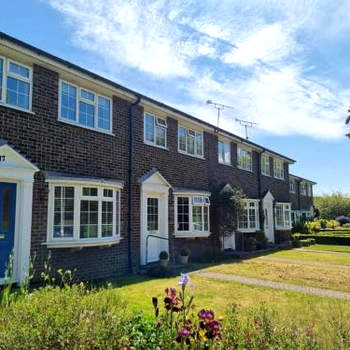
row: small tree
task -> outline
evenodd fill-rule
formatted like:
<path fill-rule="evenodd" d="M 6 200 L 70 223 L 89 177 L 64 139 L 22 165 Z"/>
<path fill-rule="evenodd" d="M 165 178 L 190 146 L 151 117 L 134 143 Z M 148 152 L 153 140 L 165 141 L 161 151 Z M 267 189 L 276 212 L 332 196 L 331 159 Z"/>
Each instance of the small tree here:
<path fill-rule="evenodd" d="M 213 208 L 213 212 L 214 222 L 219 233 L 220 237 L 230 236 L 237 228 L 239 215 L 243 214 L 244 208 L 244 199 L 246 198 L 242 190 L 236 187 L 232 187 L 228 184 L 224 186 L 219 186 L 212 190 L 212 195 L 211 200 Z"/>

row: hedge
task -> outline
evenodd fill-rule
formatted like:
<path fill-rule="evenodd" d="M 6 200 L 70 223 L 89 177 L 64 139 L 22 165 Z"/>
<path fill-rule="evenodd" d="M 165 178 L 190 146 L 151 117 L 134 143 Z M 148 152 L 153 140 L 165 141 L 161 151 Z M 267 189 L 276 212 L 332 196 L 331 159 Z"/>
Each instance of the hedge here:
<path fill-rule="evenodd" d="M 311 239 L 315 239 L 316 243 L 319 244 L 342 245 L 349 245 L 350 247 L 350 235 L 338 234 L 321 233 L 315 234 L 307 234 L 295 233 L 294 235 L 293 233 L 293 238 L 299 240 Z"/>

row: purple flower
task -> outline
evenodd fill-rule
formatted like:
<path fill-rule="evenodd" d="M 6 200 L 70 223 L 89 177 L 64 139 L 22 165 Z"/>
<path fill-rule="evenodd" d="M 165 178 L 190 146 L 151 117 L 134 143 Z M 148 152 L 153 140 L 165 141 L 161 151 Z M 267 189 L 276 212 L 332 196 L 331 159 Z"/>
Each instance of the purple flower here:
<path fill-rule="evenodd" d="M 189 330 L 185 328 L 183 328 L 179 331 L 178 335 L 179 337 L 184 338 L 188 338 L 191 334 Z"/>
<path fill-rule="evenodd" d="M 183 289 L 189 282 L 189 280 L 190 280 L 188 275 L 181 273 L 180 280 L 178 284 L 180 287 L 181 285 Z"/>

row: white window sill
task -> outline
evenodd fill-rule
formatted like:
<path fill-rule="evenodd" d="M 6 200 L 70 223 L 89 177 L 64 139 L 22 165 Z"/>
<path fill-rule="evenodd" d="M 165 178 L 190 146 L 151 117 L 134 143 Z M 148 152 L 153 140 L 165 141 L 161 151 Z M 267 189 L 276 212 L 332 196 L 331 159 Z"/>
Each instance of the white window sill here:
<path fill-rule="evenodd" d="M 151 142 L 145 141 L 144 140 L 144 144 L 149 145 L 147 146 L 152 146 L 158 148 L 169 151 L 169 149 L 165 146 L 166 147 L 158 145 L 157 145 Z"/>
<path fill-rule="evenodd" d="M 266 177 L 270 177 L 271 179 L 271 175 L 264 173 L 261 174 Z"/>
<path fill-rule="evenodd" d="M 291 225 L 290 227 L 280 226 L 276 226 L 275 229 L 279 231 L 283 231 L 290 230 L 292 229 Z"/>
<path fill-rule="evenodd" d="M 204 156 L 194 155 L 191 154 L 180 150 L 178 150 L 179 153 L 184 155 L 199 159 L 205 160 Z"/>
<path fill-rule="evenodd" d="M 85 239 L 75 240 L 63 240 L 61 241 L 58 239 L 42 243 L 44 244 L 42 245 L 46 245 L 48 249 L 55 248 L 81 248 L 88 247 L 109 246 L 114 245 L 119 243 L 121 239 L 121 237 L 120 236 L 116 236 L 111 238 L 97 239 L 92 240 L 88 239 L 84 240 Z"/>
<path fill-rule="evenodd" d="M 246 171 L 250 173 L 253 173 L 253 170 L 244 168 L 238 165 L 237 168 L 241 170 Z"/>
<path fill-rule="evenodd" d="M 248 229 L 238 228 L 237 231 L 243 233 L 253 233 L 260 230 L 258 229 L 260 228 Z"/>
<path fill-rule="evenodd" d="M 283 181 L 285 180 L 284 176 L 283 178 L 274 176 L 275 179 Z"/>
<path fill-rule="evenodd" d="M 35 115 L 35 112 L 19 107 L 12 105 L 2 102 L 0 102 L 0 106 L 1 106 L 12 109 L 14 110 L 23 112 L 28 113 L 34 115 Z"/>
<path fill-rule="evenodd" d="M 183 232 L 185 233 L 180 232 L 176 232 L 174 235 L 175 238 L 206 238 L 210 236 L 211 232 L 198 232 L 194 231 L 192 232 Z"/>
<path fill-rule="evenodd" d="M 232 167 L 232 164 L 230 163 L 226 163 L 218 161 L 218 162 L 220 165 L 224 165 L 227 166 Z"/>
<path fill-rule="evenodd" d="M 112 136 L 116 136 L 111 131 L 95 128 L 90 127 L 82 125 L 73 121 L 68 120 L 59 117 L 58 120 L 60 122 L 70 125 L 85 129 L 92 131 L 98 132 L 104 134 Z"/>

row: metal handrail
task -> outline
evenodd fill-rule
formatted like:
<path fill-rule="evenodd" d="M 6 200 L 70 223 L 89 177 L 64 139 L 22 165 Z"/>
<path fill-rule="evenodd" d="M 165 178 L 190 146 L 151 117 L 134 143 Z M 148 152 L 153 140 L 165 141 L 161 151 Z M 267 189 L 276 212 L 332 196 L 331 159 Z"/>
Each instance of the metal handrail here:
<path fill-rule="evenodd" d="M 148 247 L 149 239 L 150 237 L 166 240 L 170 242 L 170 239 L 164 237 L 151 234 L 149 234 L 148 236 L 147 234 L 146 241 L 146 252 L 145 263 L 148 264 Z M 172 254 L 173 262 L 174 260 L 174 255 Z"/>

